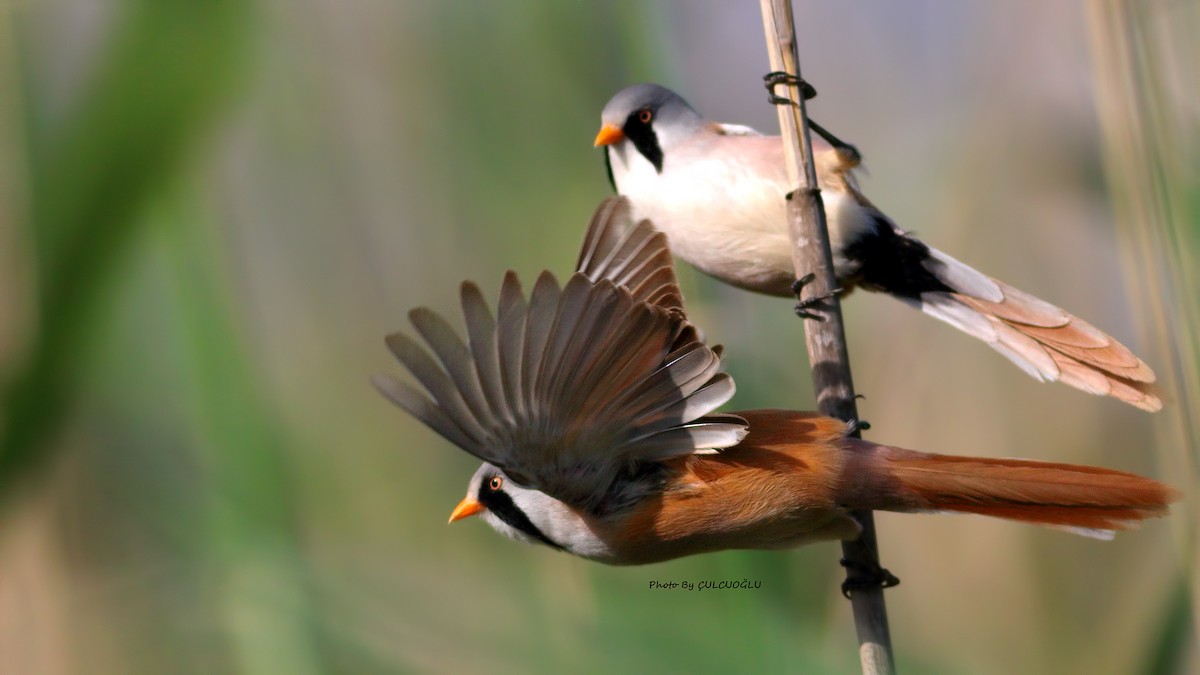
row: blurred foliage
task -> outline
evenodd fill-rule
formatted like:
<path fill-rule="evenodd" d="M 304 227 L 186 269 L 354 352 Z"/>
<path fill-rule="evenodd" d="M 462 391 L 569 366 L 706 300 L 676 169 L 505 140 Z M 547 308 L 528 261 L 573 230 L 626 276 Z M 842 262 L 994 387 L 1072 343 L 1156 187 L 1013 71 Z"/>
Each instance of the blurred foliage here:
<path fill-rule="evenodd" d="M 30 249 L 35 253 L 37 336 L 22 368 L 16 372 L 2 399 L 7 421 L 0 442 L 0 490 L 7 494 L 24 469 L 54 444 L 46 442 L 60 421 L 92 333 L 89 327 L 111 276 L 140 221 L 145 202 L 168 182 L 190 149 L 201 139 L 216 109 L 226 98 L 239 67 L 250 3 L 232 0 L 204 3 L 146 0 L 125 2 L 112 42 L 72 108 L 53 124 L 37 107 L 37 95 L 26 95 L 28 127 Z M 35 82 L 37 73 L 26 72 L 25 82 Z"/>
<path fill-rule="evenodd" d="M 853 672 L 857 663 L 852 620 L 837 591 L 836 545 L 785 553 L 725 552 L 642 568 L 609 568 L 500 539 L 480 523 L 443 525 L 476 463 L 386 404 L 366 385 L 370 372 L 392 368 L 381 340 L 417 304 L 451 313 L 463 277 L 494 293 L 504 270 L 568 272 L 590 210 L 609 191 L 592 139 L 602 103 L 622 85 L 651 79 L 675 86 L 714 117 L 766 126 L 775 118 L 758 81 L 766 61 L 757 9 L 721 2 L 476 3 L 297 0 L 42 0 L 5 6 L 0 22 L 0 397 L 0 672 L 489 672 L 730 671 Z M 1186 275 L 1196 247 L 1198 93 L 1185 76 L 1200 22 L 1187 3 L 1147 6 L 1139 16 L 1139 44 L 1157 45 L 1136 96 L 1158 110 L 1138 127 L 1160 153 L 1147 185 L 1172 208 L 1170 244 L 1118 228 L 1117 223 L 1165 222 L 1132 208 L 1112 134 L 1126 126 L 1103 114 L 1104 53 L 1075 5 L 882 2 L 797 4 L 802 56 L 821 93 L 812 114 L 865 151 L 874 172 L 865 182 L 873 200 L 946 251 L 1074 310 L 1136 347 L 1181 390 L 1198 375 L 1176 356 L 1190 346 L 1170 322 L 1197 319 L 1184 281 L 1165 277 L 1171 307 L 1159 307 L 1141 278 L 1169 248 Z M 1191 604 L 1196 488 L 1187 408 L 1153 417 L 1059 387 L 1038 386 L 985 349 L 889 301 L 857 293 L 846 306 L 856 379 L 874 438 L 933 451 L 1090 462 L 1172 478 L 1188 495 L 1174 517 L 1105 543 L 980 519 L 880 515 L 882 556 L 905 582 L 888 597 L 901 672 L 1189 672 L 1199 664 Z M 783 302 L 748 296 L 681 269 L 690 311 L 714 340 L 727 344 L 740 407 L 811 405 L 800 327 Z M 762 590 L 731 592 L 649 590 L 650 580 L 759 580 Z"/>
<path fill-rule="evenodd" d="M 1189 18 L 1193 26 L 1200 21 L 1200 7 L 1184 8 L 1177 18 L 1125 0 L 1107 0 L 1093 4 L 1089 15 L 1099 88 L 1098 106 L 1106 140 L 1106 164 L 1125 242 L 1125 266 L 1133 270 L 1131 285 L 1139 300 L 1141 324 L 1155 327 L 1160 351 L 1170 364 L 1163 376 L 1176 404 L 1166 414 L 1170 424 L 1159 429 L 1164 464 L 1189 485 L 1200 483 L 1200 422 L 1194 414 L 1200 407 L 1200 255 L 1200 145 L 1178 141 L 1191 137 L 1197 123 L 1195 112 L 1179 105 L 1178 89 L 1200 56 L 1200 51 L 1185 22 L 1170 19 Z M 1189 573 L 1183 570 L 1162 618 L 1159 638 L 1149 641 L 1144 673 L 1184 672 L 1198 627 L 1192 610 L 1199 598 L 1189 586 Z M 1181 548 L 1186 551 L 1200 551 L 1200 539 L 1194 525 L 1183 530 Z M 1200 509 L 1194 498 L 1178 508 L 1194 520 Z"/>

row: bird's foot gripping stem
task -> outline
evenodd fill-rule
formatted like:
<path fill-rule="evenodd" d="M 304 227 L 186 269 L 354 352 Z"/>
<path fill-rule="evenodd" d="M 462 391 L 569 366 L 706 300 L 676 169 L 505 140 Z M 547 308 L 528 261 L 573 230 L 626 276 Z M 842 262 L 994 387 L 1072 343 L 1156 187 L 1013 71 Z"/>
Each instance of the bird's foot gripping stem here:
<path fill-rule="evenodd" d="M 824 321 L 825 317 L 808 310 L 844 293 L 842 288 L 836 288 L 825 294 L 804 299 L 800 297 L 803 288 L 815 279 L 815 273 L 809 273 L 793 282 L 791 289 L 797 300 L 795 307 L 795 312 L 798 317 L 808 319 L 814 319 L 818 321 Z"/>
<path fill-rule="evenodd" d="M 811 84 L 799 77 L 783 71 L 774 71 L 764 75 L 763 80 L 768 93 L 768 101 L 774 105 L 798 105 L 796 101 L 776 94 L 775 87 L 779 85 L 795 85 L 799 87 L 804 100 L 816 98 L 817 92 Z M 839 152 L 839 158 L 846 168 L 855 168 L 861 163 L 861 156 L 856 147 L 841 140 L 809 117 L 808 122 L 810 128 Z"/>
<path fill-rule="evenodd" d="M 839 560 L 839 564 L 847 570 L 847 575 L 841 586 L 842 595 L 849 600 L 854 591 L 890 588 L 900 584 L 900 579 L 876 562 L 865 564 L 843 558 Z"/>
<path fill-rule="evenodd" d="M 772 71 L 763 76 L 764 85 L 768 91 L 770 103 L 774 105 L 797 105 L 796 102 L 786 97 L 778 96 L 773 89 L 779 85 L 798 86 L 804 99 L 809 100 L 817 96 L 817 92 L 811 84 L 799 77 L 783 71 Z"/>

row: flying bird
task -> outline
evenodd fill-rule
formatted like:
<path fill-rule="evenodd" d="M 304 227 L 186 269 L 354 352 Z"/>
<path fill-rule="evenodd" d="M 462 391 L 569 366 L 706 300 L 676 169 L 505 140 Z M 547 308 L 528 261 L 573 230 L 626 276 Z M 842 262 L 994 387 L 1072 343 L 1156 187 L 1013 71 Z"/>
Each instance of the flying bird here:
<path fill-rule="evenodd" d="M 419 339 L 398 332 L 385 342 L 417 384 L 380 374 L 373 381 L 385 396 L 453 444 L 482 460 L 450 521 L 478 514 L 495 530 L 510 537 L 613 565 L 643 564 L 722 549 L 781 549 L 819 541 L 857 538 L 861 528 L 850 512 L 855 509 L 973 513 L 1055 527 L 1103 538 L 1165 513 L 1176 492 L 1162 483 L 1120 471 L 1055 463 L 928 454 L 853 438 L 846 423 L 811 412 L 755 410 L 730 414 L 714 412 L 735 394 L 734 380 L 722 370 L 721 347 L 710 347 L 685 315 L 666 238 L 647 221 L 633 222 L 628 201 L 612 197 L 601 205 L 589 228 L 576 272 L 561 286 L 549 272 L 541 273 L 528 297 L 514 272 L 504 277 L 495 314 L 474 282 L 464 282 L 461 295 L 466 341 L 434 311 L 420 307 L 409 314 Z"/>
<path fill-rule="evenodd" d="M 631 199 L 636 218 L 648 218 L 669 237 L 674 254 L 708 274 L 740 288 L 778 296 L 793 296 L 795 279 L 784 197 L 796 187 L 788 180 L 782 139 L 763 135 L 748 127 L 707 121 L 675 92 L 654 84 L 640 84 L 621 90 L 604 107 L 595 146 L 604 146 L 609 177 L 618 193 Z M 836 281 L 845 292 L 857 286 L 892 296 L 988 344 L 1038 380 L 1060 382 L 1093 394 L 1107 395 L 1150 412 L 1163 406 L 1154 388 L 1155 374 L 1146 364 L 1115 339 L 1068 312 L 973 269 L 902 230 L 859 191 L 854 172 L 860 161 L 857 151 L 813 137 L 814 160 L 826 213 Z"/>

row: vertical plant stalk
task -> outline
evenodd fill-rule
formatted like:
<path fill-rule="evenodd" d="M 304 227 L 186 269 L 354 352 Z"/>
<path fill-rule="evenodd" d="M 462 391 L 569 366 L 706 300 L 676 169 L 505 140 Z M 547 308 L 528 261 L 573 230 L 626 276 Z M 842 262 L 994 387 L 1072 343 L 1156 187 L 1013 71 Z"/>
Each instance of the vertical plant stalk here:
<path fill-rule="evenodd" d="M 796 105 L 777 105 L 791 184 L 799 186 L 788 198 L 787 210 L 789 234 L 793 244 L 792 255 L 797 278 L 810 274 L 816 275 L 801 291 L 805 298 L 821 297 L 833 291 L 836 283 L 824 209 L 818 186 L 804 99 L 798 85 L 791 84 L 786 94 Z M 806 340 L 818 408 L 824 414 L 850 421 L 858 419 L 840 304 L 836 297 L 831 297 L 815 309 L 823 321 L 805 320 Z M 860 663 L 864 674 L 889 674 L 895 672 L 885 603 L 882 588 L 852 591 L 851 599 L 859 642 Z M 761 0 L 767 49 L 772 70 L 786 72 L 799 80 L 801 74 L 790 0 Z M 877 566 L 879 559 L 872 511 L 859 510 L 852 513 L 863 527 L 860 539 L 842 542 L 846 569 Z"/>
<path fill-rule="evenodd" d="M 1097 110 L 1102 132 L 1104 160 L 1123 256 L 1124 280 L 1131 292 L 1136 322 L 1155 349 L 1154 356 L 1168 367 L 1159 369 L 1169 402 L 1156 429 L 1162 464 L 1182 485 L 1196 485 L 1200 476 L 1200 423 L 1194 415 L 1200 403 L 1200 275 L 1200 146 L 1186 111 L 1192 89 L 1172 87 L 1172 74 L 1190 75 L 1200 51 L 1191 38 L 1200 24 L 1200 12 L 1192 5 L 1146 5 L 1126 0 L 1095 0 L 1089 4 L 1087 13 Z M 1193 645 L 1197 639 L 1196 607 L 1200 607 L 1200 585 L 1190 571 L 1200 559 L 1200 533 L 1196 528 L 1198 503 L 1193 492 L 1187 505 L 1193 517 L 1173 519 L 1183 560 L 1175 583 L 1166 587 L 1157 637 L 1148 643 L 1142 673 L 1185 672 L 1197 662 Z"/>

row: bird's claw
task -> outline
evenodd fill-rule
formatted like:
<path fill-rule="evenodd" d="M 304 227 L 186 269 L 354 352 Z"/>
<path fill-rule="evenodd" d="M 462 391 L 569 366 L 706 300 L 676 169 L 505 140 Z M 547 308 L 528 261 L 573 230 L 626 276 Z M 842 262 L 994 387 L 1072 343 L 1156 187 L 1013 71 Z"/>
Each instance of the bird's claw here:
<path fill-rule="evenodd" d="M 862 590 L 886 589 L 896 586 L 900 583 L 899 579 L 888 570 L 875 562 L 866 564 L 841 558 L 838 563 L 847 570 L 847 575 L 841 586 L 842 595 L 850 600 L 852 592 Z"/>
<path fill-rule="evenodd" d="M 798 318 L 817 320 L 820 323 L 825 321 L 825 316 L 810 311 L 811 308 L 820 304 L 825 300 L 831 298 L 835 294 L 832 293 L 821 296 L 815 297 L 800 301 L 794 306 L 794 311 Z"/>
<path fill-rule="evenodd" d="M 809 273 L 794 280 L 791 285 L 792 294 L 798 298 L 803 288 L 808 284 L 815 280 L 815 273 Z"/>
<path fill-rule="evenodd" d="M 857 419 L 849 421 L 849 433 L 854 434 L 852 433 L 869 430 L 871 428 L 871 424 L 866 420 Z"/>
<path fill-rule="evenodd" d="M 769 96 L 769 102 L 774 105 L 798 105 L 795 101 L 775 94 L 774 88 L 778 85 L 798 86 L 805 101 L 815 97 L 817 93 L 814 87 L 806 81 L 792 74 L 781 71 L 772 71 L 763 76 L 763 80 Z"/>
<path fill-rule="evenodd" d="M 798 317 L 808 319 L 814 319 L 818 321 L 824 321 L 825 317 L 808 310 L 821 304 L 825 301 L 838 296 L 845 291 L 841 288 L 836 288 L 827 293 L 805 299 L 800 298 L 803 288 L 815 279 L 815 273 L 809 273 L 797 279 L 792 284 L 791 289 L 797 300 L 794 310 Z"/>

